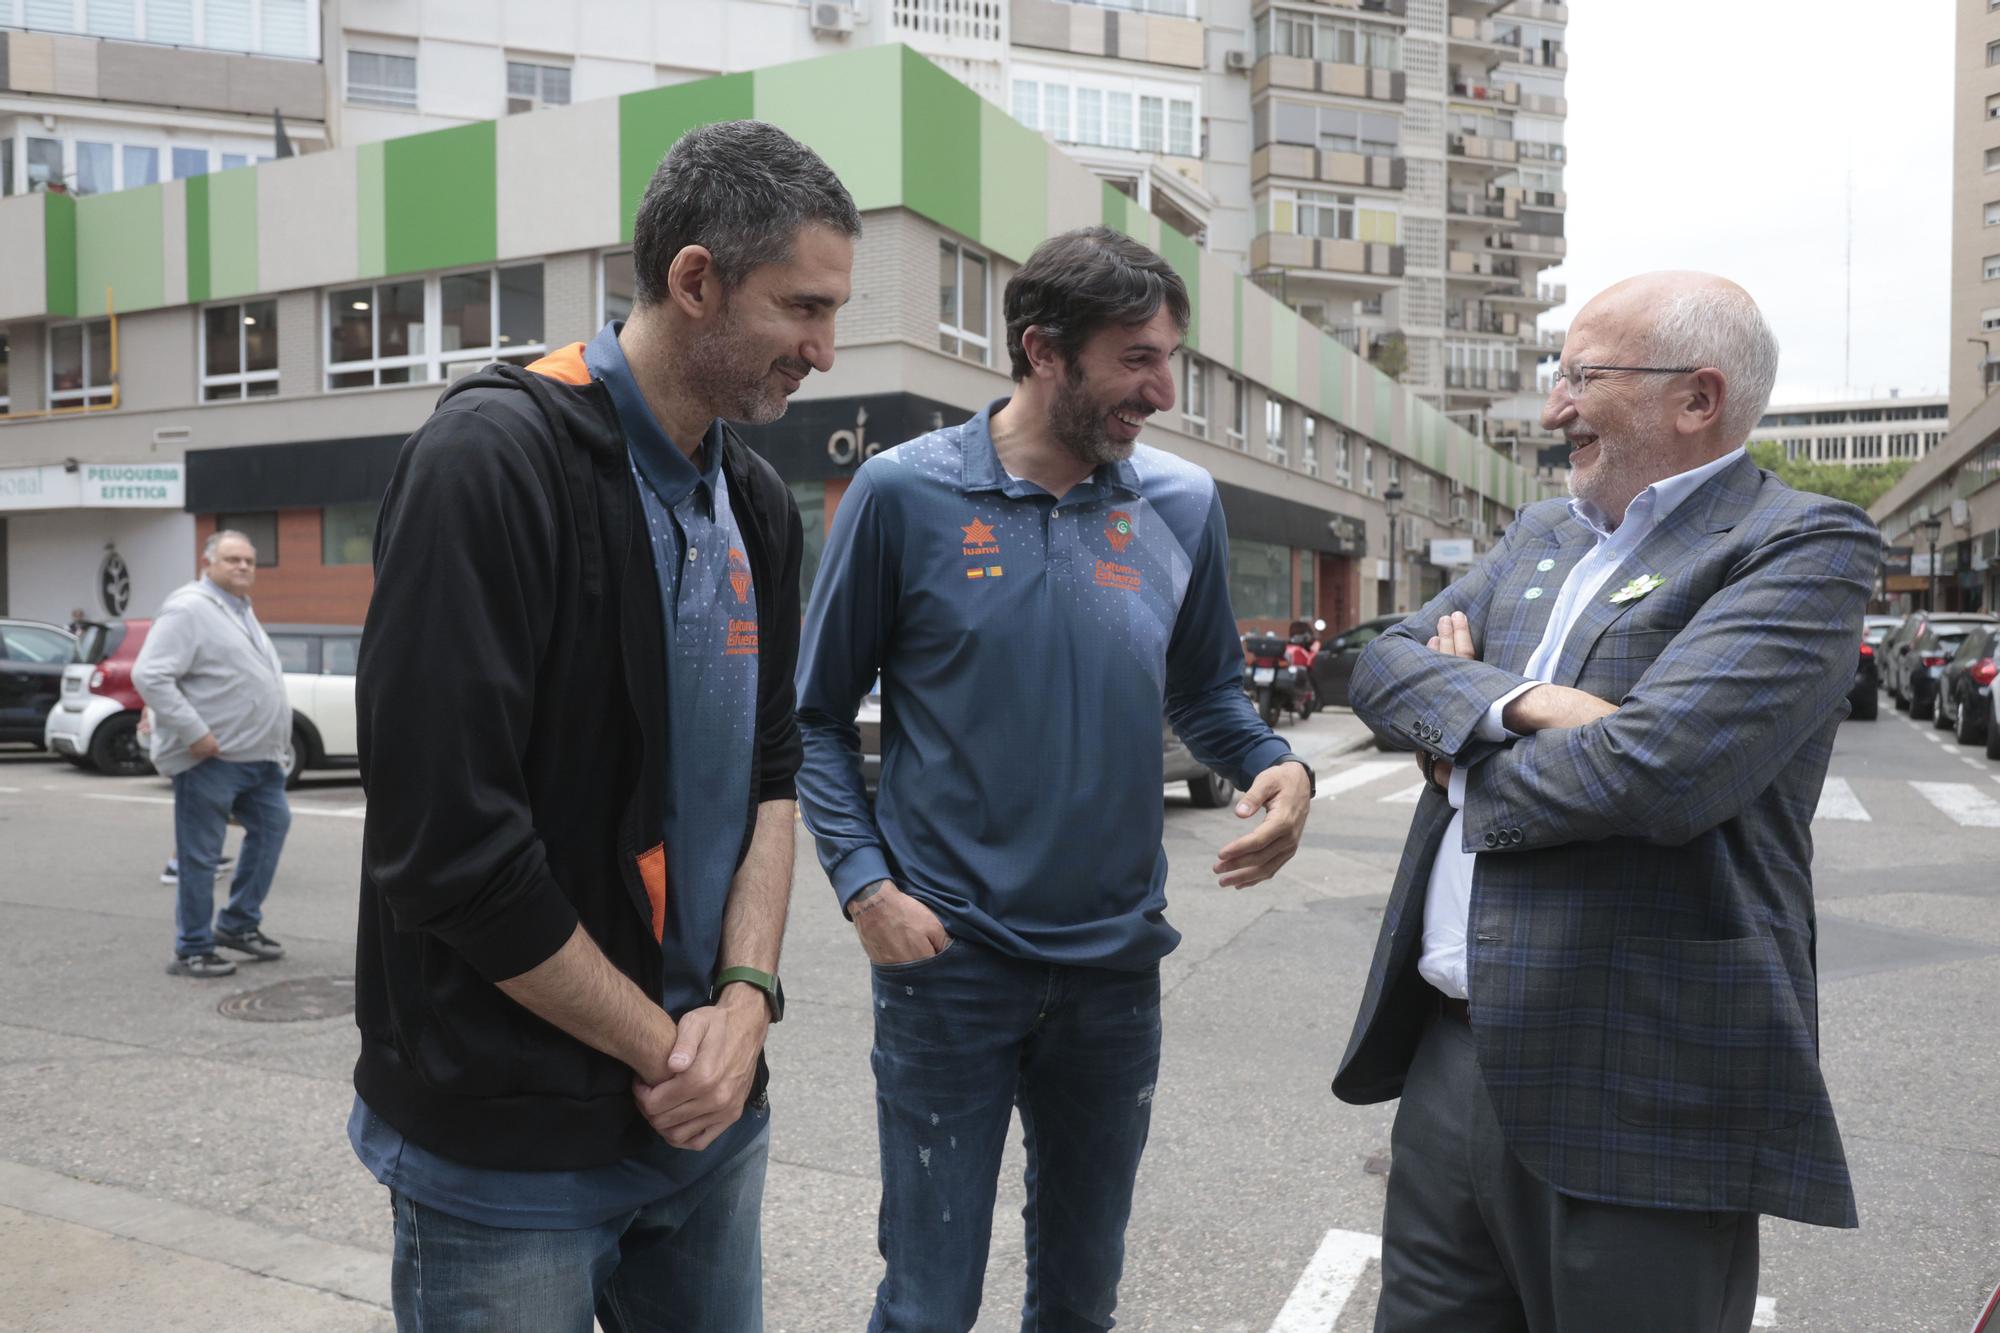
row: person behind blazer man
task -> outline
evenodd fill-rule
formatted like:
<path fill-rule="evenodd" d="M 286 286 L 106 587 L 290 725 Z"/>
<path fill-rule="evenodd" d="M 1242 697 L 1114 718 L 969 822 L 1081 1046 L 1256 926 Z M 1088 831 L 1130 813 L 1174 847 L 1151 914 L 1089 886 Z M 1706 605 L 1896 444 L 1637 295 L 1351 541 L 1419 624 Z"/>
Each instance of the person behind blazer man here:
<path fill-rule="evenodd" d="M 1852 505 L 1793 491 L 1746 459 L 1742 445 L 1767 404 L 1779 357 L 1775 338 L 1745 291 L 1709 274 L 1656 273 L 1621 282 L 1591 301 L 1572 324 L 1542 421 L 1572 443 L 1570 499 L 1531 504 L 1475 569 L 1364 651 L 1353 680 L 1357 715 L 1418 745 L 1426 779 L 1334 1092 L 1356 1104 L 1399 1097 L 1385 1214 L 1379 1330 L 1748 1329 L 1756 1290 L 1759 1214 L 1842 1228 L 1858 1225 L 1853 1195 L 1819 1060 L 1809 820 L 1824 778 L 1881 542 L 1871 522 Z"/>

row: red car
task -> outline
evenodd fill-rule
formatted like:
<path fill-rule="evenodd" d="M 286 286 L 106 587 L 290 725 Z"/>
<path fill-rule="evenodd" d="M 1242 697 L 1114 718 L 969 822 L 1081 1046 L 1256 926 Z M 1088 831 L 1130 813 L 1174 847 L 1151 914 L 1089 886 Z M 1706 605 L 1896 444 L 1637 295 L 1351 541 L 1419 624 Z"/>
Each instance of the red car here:
<path fill-rule="evenodd" d="M 64 671 L 60 700 L 47 717 L 44 745 L 76 765 L 116 776 L 133 776 L 153 772 L 146 742 L 137 730 L 144 703 L 132 684 L 132 669 L 151 624 L 150 618 L 88 624 L 80 634 L 79 660 Z"/>

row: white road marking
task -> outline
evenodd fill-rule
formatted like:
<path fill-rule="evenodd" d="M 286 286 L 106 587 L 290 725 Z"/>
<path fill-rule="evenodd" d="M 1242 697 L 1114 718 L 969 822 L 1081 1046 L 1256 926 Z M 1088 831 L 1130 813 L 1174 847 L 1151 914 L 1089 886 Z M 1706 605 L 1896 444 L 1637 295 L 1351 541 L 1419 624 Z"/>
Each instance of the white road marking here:
<path fill-rule="evenodd" d="M 1272 1325 L 1268 1333 L 1331 1333 L 1368 1262 L 1381 1258 L 1381 1239 L 1373 1234 L 1330 1229 Z"/>
<path fill-rule="evenodd" d="M 0 794 L 20 794 L 22 790 L 21 788 L 9 786 L 0 786 Z"/>
<path fill-rule="evenodd" d="M 1848 781 L 1842 778 L 1829 777 L 1825 781 L 1814 820 L 1867 822 L 1873 819 L 1859 800 Z"/>
<path fill-rule="evenodd" d="M 1775 1298 L 1763 1296 L 1757 1296 L 1755 1302 L 1752 1323 L 1752 1328 L 1774 1328 L 1779 1326 Z"/>
<path fill-rule="evenodd" d="M 1416 804 L 1427 786 L 1422 780 L 1408 787 L 1379 798 L 1379 803 L 1402 804 Z"/>
<path fill-rule="evenodd" d="M 366 805 L 329 808 L 294 802 L 289 806 L 292 814 L 358 819 L 365 818 Z M 86 793 L 88 798 L 109 801 L 154 804 L 172 806 L 175 802 L 173 797 L 94 793 Z"/>
<path fill-rule="evenodd" d="M 1322 775 L 1319 779 L 1315 800 L 1327 800 L 1340 793 L 1372 783 L 1394 772 L 1406 770 L 1413 766 L 1414 760 L 1397 759 L 1370 761 Z"/>
<path fill-rule="evenodd" d="M 1968 827 L 2000 828 L 2000 802 L 1986 795 L 1972 784 L 1912 781 L 1910 785 L 1927 801 L 1958 825 Z"/>
<path fill-rule="evenodd" d="M 1940 735 L 1934 730 L 1919 731 L 1925 740 L 1935 744 L 1942 744 Z"/>

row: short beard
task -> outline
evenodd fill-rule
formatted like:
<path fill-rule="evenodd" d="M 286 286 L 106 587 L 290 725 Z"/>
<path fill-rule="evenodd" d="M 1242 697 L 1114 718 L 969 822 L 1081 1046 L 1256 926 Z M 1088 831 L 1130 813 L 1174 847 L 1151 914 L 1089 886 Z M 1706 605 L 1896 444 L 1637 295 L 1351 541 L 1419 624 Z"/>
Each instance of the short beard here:
<path fill-rule="evenodd" d="M 775 381 L 773 362 L 758 363 L 755 343 L 733 311 L 729 297 L 725 294 L 716 325 L 693 336 L 681 360 L 680 377 L 685 388 L 706 398 L 719 418 L 750 425 L 765 425 L 784 417 L 790 401 L 782 385 Z"/>
<path fill-rule="evenodd" d="M 1584 477 L 1572 469 L 1566 485 L 1572 497 L 1589 503 L 1615 523 L 1620 522 L 1633 499 L 1650 484 L 1663 478 L 1653 475 L 1665 453 L 1665 442 L 1658 436 L 1623 441 L 1614 449 L 1607 438 L 1600 435 L 1597 442 L 1600 457 Z"/>
<path fill-rule="evenodd" d="M 1131 456 L 1136 443 L 1114 442 L 1105 431 L 1105 412 L 1089 393 L 1086 377 L 1081 365 L 1071 361 L 1068 366 L 1050 409 L 1049 423 L 1051 432 L 1056 441 L 1081 462 L 1096 467 L 1123 461 Z"/>

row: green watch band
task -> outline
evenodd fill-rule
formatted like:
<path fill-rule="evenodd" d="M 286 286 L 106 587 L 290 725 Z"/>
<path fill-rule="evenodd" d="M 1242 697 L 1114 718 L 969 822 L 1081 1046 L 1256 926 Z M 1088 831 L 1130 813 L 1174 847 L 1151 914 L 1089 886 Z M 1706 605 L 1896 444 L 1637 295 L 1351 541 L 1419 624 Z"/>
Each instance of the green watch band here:
<path fill-rule="evenodd" d="M 747 966 L 734 966 L 725 969 L 716 976 L 711 991 L 711 1000 L 719 995 L 723 987 L 733 982 L 742 982 L 750 985 L 764 993 L 771 1012 L 771 1022 L 776 1023 L 782 1021 L 784 1013 L 784 998 L 781 984 L 776 976 Z"/>

